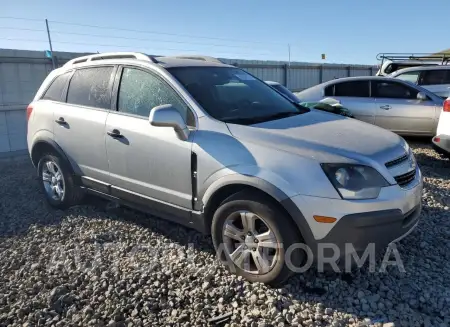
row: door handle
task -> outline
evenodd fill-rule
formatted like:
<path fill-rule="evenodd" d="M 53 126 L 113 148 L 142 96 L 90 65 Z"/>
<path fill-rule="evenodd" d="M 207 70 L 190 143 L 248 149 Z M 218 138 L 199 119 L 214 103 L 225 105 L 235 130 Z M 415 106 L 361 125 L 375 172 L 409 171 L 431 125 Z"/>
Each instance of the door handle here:
<path fill-rule="evenodd" d="M 122 138 L 123 136 L 118 129 L 114 129 L 110 131 L 107 131 L 107 134 L 112 137 L 115 138 Z"/>
<path fill-rule="evenodd" d="M 387 110 L 388 110 L 392 108 L 390 105 L 384 105 L 379 107 L 382 109 Z"/>
<path fill-rule="evenodd" d="M 67 124 L 67 123 L 63 117 L 59 117 L 59 118 L 55 120 L 55 122 L 62 125 Z"/>

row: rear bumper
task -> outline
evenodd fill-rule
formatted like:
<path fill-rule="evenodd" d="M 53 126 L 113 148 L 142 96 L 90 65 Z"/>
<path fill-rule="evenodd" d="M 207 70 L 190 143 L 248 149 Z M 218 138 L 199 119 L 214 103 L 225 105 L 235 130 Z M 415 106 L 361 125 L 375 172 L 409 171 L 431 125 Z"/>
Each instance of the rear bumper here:
<path fill-rule="evenodd" d="M 446 156 L 450 157 L 450 136 L 446 135 L 437 135 L 432 139 L 433 147 L 436 151 L 437 152 Z"/>

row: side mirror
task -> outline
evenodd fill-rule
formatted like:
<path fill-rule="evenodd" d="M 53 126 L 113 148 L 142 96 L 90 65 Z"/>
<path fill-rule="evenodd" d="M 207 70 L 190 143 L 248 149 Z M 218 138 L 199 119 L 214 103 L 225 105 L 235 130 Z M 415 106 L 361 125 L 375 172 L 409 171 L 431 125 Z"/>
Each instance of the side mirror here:
<path fill-rule="evenodd" d="M 425 93 L 421 92 L 418 92 L 417 97 L 418 100 L 422 101 L 426 101 L 428 98 Z"/>
<path fill-rule="evenodd" d="M 174 106 L 170 104 L 164 104 L 166 105 L 155 106 L 151 111 L 149 117 L 149 121 L 152 126 L 161 127 L 172 127 L 175 131 L 177 135 L 180 139 L 184 141 L 188 139 L 189 135 L 189 130 L 184 120 L 178 110 L 176 110 Z"/>

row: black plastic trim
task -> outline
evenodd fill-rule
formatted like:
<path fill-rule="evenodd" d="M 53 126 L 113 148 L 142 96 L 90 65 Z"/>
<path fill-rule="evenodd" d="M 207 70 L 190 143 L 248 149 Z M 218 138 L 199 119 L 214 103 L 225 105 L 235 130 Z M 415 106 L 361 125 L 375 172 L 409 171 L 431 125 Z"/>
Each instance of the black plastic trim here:
<path fill-rule="evenodd" d="M 86 177 L 81 177 L 80 181 L 82 184 L 81 188 L 86 192 L 124 205 L 169 221 L 171 221 L 187 227 L 192 228 L 204 234 L 209 234 L 210 232 L 206 227 L 205 220 L 202 212 L 190 210 L 148 197 L 105 183 Z"/>
<path fill-rule="evenodd" d="M 194 209 L 196 208 L 197 198 L 197 187 L 198 189 L 197 182 L 197 155 L 195 152 L 191 152 L 191 179 L 192 199 L 192 208 Z"/>

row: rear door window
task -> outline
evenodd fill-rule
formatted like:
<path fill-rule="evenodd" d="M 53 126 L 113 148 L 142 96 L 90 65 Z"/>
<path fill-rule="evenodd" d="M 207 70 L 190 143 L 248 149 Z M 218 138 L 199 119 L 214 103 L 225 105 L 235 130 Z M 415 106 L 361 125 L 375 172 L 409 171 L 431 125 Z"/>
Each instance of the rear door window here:
<path fill-rule="evenodd" d="M 423 71 L 420 80 L 420 85 L 435 85 L 446 84 L 450 84 L 450 78 L 449 74 L 450 70 L 446 69 L 442 69 L 438 70 L 431 70 Z"/>
<path fill-rule="evenodd" d="M 51 84 L 43 96 L 42 99 L 46 100 L 50 100 L 54 101 L 63 102 L 65 101 L 65 93 L 63 96 L 63 93 L 65 89 L 72 72 L 68 72 L 63 74 L 56 77 Z"/>
<path fill-rule="evenodd" d="M 420 73 L 420 71 L 410 71 L 396 76 L 396 78 L 407 81 L 412 83 L 417 84 Z"/>
<path fill-rule="evenodd" d="M 109 109 L 111 105 L 111 91 L 110 82 L 113 69 L 112 65 L 107 67 L 96 67 L 79 69 L 74 73 L 69 85 L 67 100 L 68 103 L 104 109 Z"/>
<path fill-rule="evenodd" d="M 370 95 L 370 90 L 369 81 L 347 81 L 349 82 L 344 82 L 338 83 L 334 85 L 335 90 L 334 92 L 334 96 L 351 97 L 369 97 Z"/>
<path fill-rule="evenodd" d="M 417 99 L 417 95 L 418 91 L 411 87 L 409 87 L 401 83 L 382 81 L 372 81 L 372 94 L 374 97 L 381 98 L 404 99 Z"/>

